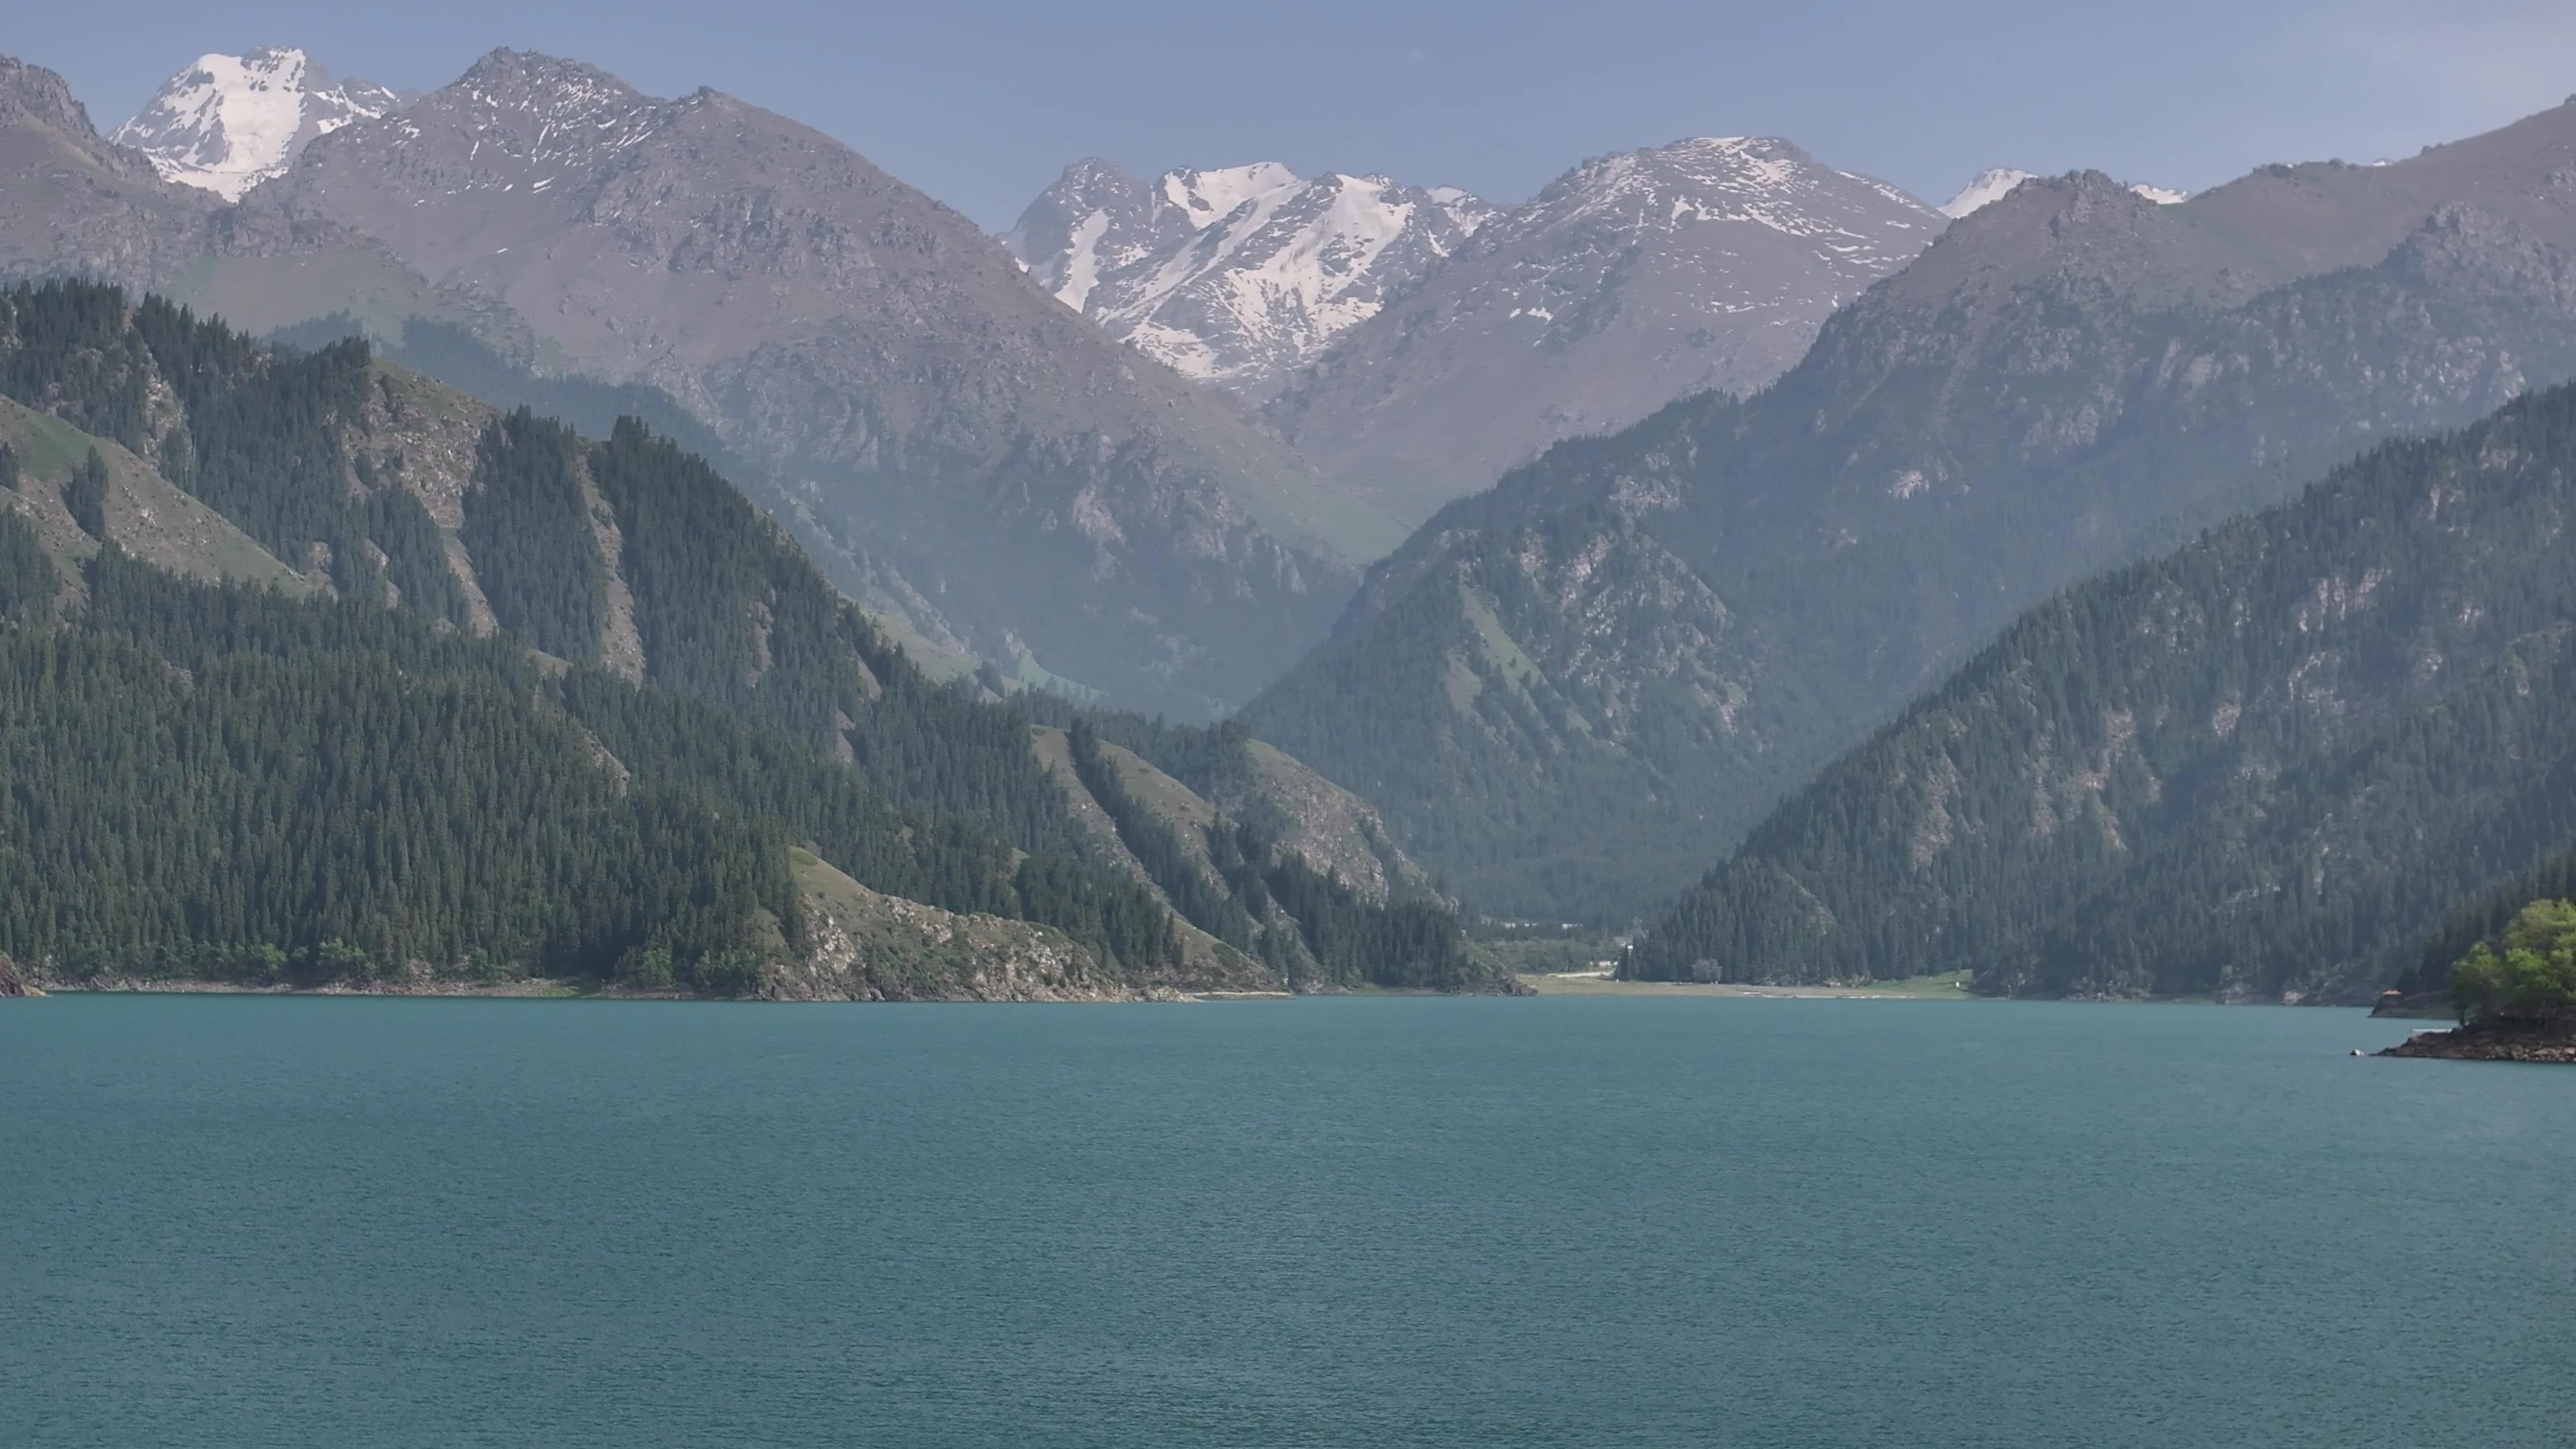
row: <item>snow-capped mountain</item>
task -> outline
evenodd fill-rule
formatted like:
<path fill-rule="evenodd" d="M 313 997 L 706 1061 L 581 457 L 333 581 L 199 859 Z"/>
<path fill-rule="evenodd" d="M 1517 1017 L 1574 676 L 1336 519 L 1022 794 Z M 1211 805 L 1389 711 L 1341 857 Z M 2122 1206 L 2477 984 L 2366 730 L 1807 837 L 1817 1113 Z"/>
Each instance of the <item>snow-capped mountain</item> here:
<path fill-rule="evenodd" d="M 1827 167 L 1785 139 L 1724 136 L 1587 160 L 1525 204 L 1495 216 L 1419 284 L 1349 332 L 1268 409 L 1284 433 L 1332 474 L 1374 495 L 1396 516 L 1421 519 L 1447 500 L 1490 486 L 1501 472 L 1557 440 L 1631 424 L 1677 397 L 1713 388 L 1750 393 L 1793 365 L 1832 310 L 1919 254 L 1946 225 L 1933 209 L 1889 183 Z"/>
<path fill-rule="evenodd" d="M 1955 220 L 1970 214 L 2008 194 L 2021 183 L 2038 178 L 2037 174 L 2025 170 L 1998 167 L 1983 170 L 1938 209 L 1945 216 Z M 2126 183 L 2131 191 L 2160 205 L 2178 204 L 2189 199 L 2189 192 L 2145 183 Z"/>
<path fill-rule="evenodd" d="M 2001 198 L 2024 181 L 2035 179 L 2036 173 L 2014 168 L 1995 167 L 1982 170 L 1962 189 L 1937 208 L 1943 215 L 1954 220 L 1965 216 Z"/>
<path fill-rule="evenodd" d="M 299 48 L 258 48 L 239 55 L 207 54 L 167 81 L 143 109 L 110 134 L 111 141 L 145 152 L 164 179 L 196 186 L 235 200 L 259 182 L 281 174 L 309 140 L 355 121 L 379 118 L 402 105 L 403 96 L 365 80 L 340 82 Z"/>
<path fill-rule="evenodd" d="M 1420 279 L 1430 265 L 1457 249 L 1494 211 L 1459 189 L 1405 187 L 1383 177 L 1331 174 L 1307 179 L 1276 163 L 1169 172 L 1149 183 L 1096 158 L 1075 163 L 1027 209 L 1003 241 L 1040 284 L 1119 338 L 1184 373 L 1258 399 L 1274 392 L 1290 373 Z"/>

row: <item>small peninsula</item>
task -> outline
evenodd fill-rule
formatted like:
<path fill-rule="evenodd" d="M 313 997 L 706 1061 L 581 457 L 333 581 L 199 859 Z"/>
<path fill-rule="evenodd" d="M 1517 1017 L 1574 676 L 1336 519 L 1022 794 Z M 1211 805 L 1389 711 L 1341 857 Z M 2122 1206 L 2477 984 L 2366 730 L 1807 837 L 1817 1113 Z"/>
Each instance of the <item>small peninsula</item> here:
<path fill-rule="evenodd" d="M 2522 906 L 2497 940 L 2480 940 L 2452 966 L 2448 991 L 2460 1024 L 2455 1030 L 2419 1032 L 2378 1054 L 2385 1056 L 2576 1064 L 2576 901 L 2543 899 Z"/>

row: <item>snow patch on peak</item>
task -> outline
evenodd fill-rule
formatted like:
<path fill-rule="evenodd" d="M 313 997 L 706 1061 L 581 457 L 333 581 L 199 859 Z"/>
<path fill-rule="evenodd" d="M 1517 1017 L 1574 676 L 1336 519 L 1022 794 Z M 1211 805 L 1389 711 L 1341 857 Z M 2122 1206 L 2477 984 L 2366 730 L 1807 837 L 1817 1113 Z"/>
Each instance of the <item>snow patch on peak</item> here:
<path fill-rule="evenodd" d="M 1099 244 L 1109 225 L 1108 212 L 1094 211 L 1084 218 L 1073 231 L 1070 248 L 1065 261 L 1063 279 L 1055 294 L 1068 305 L 1082 311 L 1098 281 L 1100 270 Z"/>
<path fill-rule="evenodd" d="M 1275 162 L 1223 168 L 1174 170 L 1145 184 L 1104 163 L 1077 163 L 1031 205 L 1003 240 L 1035 281 L 1133 347 L 1188 375 L 1254 395 L 1266 393 L 1340 334 L 1368 317 L 1496 214 L 1495 209 L 1458 188 L 1416 189 L 1383 176 L 1331 173 L 1306 179 Z"/>
<path fill-rule="evenodd" d="M 2003 198 L 2023 182 L 2040 178 L 2036 173 L 2014 168 L 1990 168 L 1981 172 L 1963 189 L 1937 209 L 1944 215 L 1955 221 Z M 2189 199 L 2189 192 L 2143 183 L 2122 183 L 2132 193 L 2160 205 L 2178 204 Z"/>
<path fill-rule="evenodd" d="M 1257 162 L 1242 166 L 1204 170 L 1184 169 L 1166 173 L 1161 182 L 1163 196 L 1174 206 L 1179 208 L 1194 228 L 1203 228 L 1226 217 L 1244 203 L 1269 198 L 1301 185 L 1303 180 L 1285 166 L 1272 162 Z"/>
<path fill-rule="evenodd" d="M 2037 179 L 2036 173 L 2015 168 L 1995 167 L 1981 171 L 1963 188 L 1936 209 L 1943 215 L 1953 220 L 1962 218 L 2005 196 L 2025 181 Z"/>
<path fill-rule="evenodd" d="M 1461 188 L 1450 186 L 1436 186 L 1423 189 L 1422 194 L 1429 203 L 1443 212 L 1463 235 L 1470 236 L 1497 213 L 1497 208 Z"/>
<path fill-rule="evenodd" d="M 209 53 L 169 79 L 143 109 L 111 133 L 111 140 L 143 152 L 165 179 L 203 188 L 235 201 L 256 183 L 281 174 L 310 139 L 357 121 L 379 118 L 399 107 L 403 98 L 386 88 L 359 81 L 340 83 L 299 48 L 270 46 L 234 55 Z"/>

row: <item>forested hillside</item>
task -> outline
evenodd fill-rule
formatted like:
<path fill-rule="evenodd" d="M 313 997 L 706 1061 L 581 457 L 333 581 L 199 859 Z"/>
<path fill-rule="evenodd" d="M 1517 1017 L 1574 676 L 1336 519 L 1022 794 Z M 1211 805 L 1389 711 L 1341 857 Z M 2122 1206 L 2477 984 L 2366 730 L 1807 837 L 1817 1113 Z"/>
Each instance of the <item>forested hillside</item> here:
<path fill-rule="evenodd" d="M 1373 575 L 1338 634 L 1238 716 L 1251 728 L 1379 805 L 1399 843 L 1455 884 L 1475 910 L 1623 923 L 1671 896 L 1757 805 L 1778 797 L 1805 762 L 1798 741 L 1865 707 L 1840 695 L 1782 697 L 1754 687 L 1773 660 L 1764 633 L 1718 597 L 1625 501 L 1557 506 L 1590 479 L 1689 457 L 1698 434 L 1726 429 L 1740 411 L 1731 399 L 1714 394 L 1680 403 L 1615 439 L 1563 443 L 1486 494 L 1449 507 Z"/>
<path fill-rule="evenodd" d="M 2536 902 L 2576 900 L 2576 847 L 2555 854 L 2521 876 L 2458 903 L 2425 943 L 2411 965 L 2395 982 L 2393 988 L 2409 996 L 2446 990 L 2453 966 L 2479 944 L 2500 938 L 2519 913 Z"/>
<path fill-rule="evenodd" d="M 915 591 L 902 573 L 872 553 L 860 530 L 839 524 L 814 509 L 794 480 L 730 445 L 667 393 L 642 383 L 613 384 L 578 374 L 540 375 L 507 359 L 474 333 L 453 323 L 415 316 L 406 318 L 391 336 L 373 336 L 360 317 L 340 311 L 278 330 L 271 340 L 312 352 L 352 338 L 365 338 L 376 356 L 503 409 L 527 408 L 589 437 L 608 437 L 622 420 L 632 420 L 707 463 L 748 500 L 779 523 L 837 587 L 864 605 L 880 626 L 895 635 L 919 664 L 942 677 L 977 667 L 972 645 L 953 631 L 935 602 Z M 1038 677 L 1026 655 L 1006 662 Z"/>
<path fill-rule="evenodd" d="M 2460 901 L 2518 876 L 2576 838 L 2576 589 L 2565 546 L 2576 515 L 2576 387 L 2520 398 L 2487 420 L 2440 439 L 2386 445 L 2274 510 L 2218 529 L 2166 558 L 2104 576 L 2028 612 L 1939 689 L 1791 797 L 1630 953 L 1624 971 L 1648 979 L 1849 981 L 1968 969 L 1984 992 L 2101 995 L 2207 992 L 2244 1000 L 2366 996 L 2413 968 L 2422 941 Z"/>
<path fill-rule="evenodd" d="M 815 925 L 790 870 L 789 843 L 801 843 L 868 888 L 935 906 L 1056 926 L 1064 987 L 1114 991 L 1185 981 L 1170 918 L 1145 893 L 1067 855 L 1024 854 L 990 829 L 897 808 L 847 770 L 710 709 L 589 670 L 546 669 L 507 639 L 475 639 L 406 609 L 182 580 L 106 547 L 81 568 L 82 602 L 50 629 L 57 568 L 16 508 L 0 513 L 0 601 L 13 625 L 0 640 L 8 671 L 0 738 L 15 792 L 0 820 L 0 851 L 14 863 L 0 949 L 56 979 L 181 977 L 273 985 L 569 977 L 644 989 L 757 994 L 810 950 Z M 863 963 L 843 991 L 872 995 Z"/>
<path fill-rule="evenodd" d="M 1367 986 L 1454 991 L 1505 988 L 1501 975 L 1470 952 L 1450 910 L 1435 900 L 1378 897 L 1314 866 L 1280 839 L 1285 819 L 1273 810 L 1235 819 L 1219 814 L 1177 781 L 1129 750 L 1105 743 L 1089 719 L 1077 718 L 1059 740 L 1065 774 L 1099 810 L 1114 844 L 1181 918 L 1227 948 L 1259 960 L 1282 983 L 1302 990 Z M 1227 752 L 1242 739 L 1219 734 L 1206 754 Z"/>
<path fill-rule="evenodd" d="M 1037 724 L 1065 731 L 1080 723 L 1106 745 L 1131 755 L 1205 810 L 1254 827 L 1317 870 L 1342 879 L 1370 900 L 1398 903 L 1430 901 L 1450 909 L 1456 904 L 1425 869 L 1394 844 L 1374 806 L 1255 737 L 1238 721 L 1193 725 L 1081 705 L 1044 690 L 1022 689 L 1007 696 L 1011 704 Z"/>
<path fill-rule="evenodd" d="M 1025 921 L 1055 931 L 1031 991 L 1263 986 L 1280 979 L 1238 951 L 1193 949 L 1152 888 L 1076 821 L 1068 792 L 1034 755 L 1024 714 L 929 681 L 707 464 L 627 419 L 597 443 L 524 409 L 506 414 L 372 359 L 363 341 L 279 354 L 152 298 L 132 306 L 114 289 L 62 283 L 0 292 L 0 441 L 12 446 L 6 607 L 53 650 L 81 647 L 130 672 L 156 657 L 185 670 L 135 722 L 103 726 L 74 705 L 19 721 L 26 761 L 54 760 L 87 727 L 120 739 L 209 707 L 226 713 L 204 759 L 131 778 L 129 825 L 172 859 L 260 861 L 257 870 L 196 877 L 158 867 L 30 892 L 2 952 L 100 971 L 137 953 L 286 952 L 309 974 L 329 941 L 361 951 L 371 968 L 461 969 L 468 960 L 705 990 L 738 990 L 812 956 L 790 845 L 846 886 L 826 896 Z M 284 755 L 242 758 L 237 741 L 309 727 L 257 728 L 263 713 L 340 689 L 366 704 L 348 732 L 349 768 L 302 776 Z M 201 769 L 214 799 L 316 799 L 322 823 L 242 836 L 249 805 L 149 832 L 149 804 Z M 1455 919 L 1436 909 L 1423 962 L 1397 953 L 1298 978 L 1306 986 L 1415 981 L 1457 938 Z M 525 816 L 527 831 L 457 855 L 443 780 L 483 807 Z M 87 844 L 64 834 L 67 818 L 37 807 L 11 816 L 18 847 L 62 877 Z M 254 893 L 299 873 L 330 885 L 208 916 L 192 903 L 207 888 Z M 485 859 L 524 878 L 530 902 L 474 917 Z M 390 822 L 333 791 L 343 779 L 424 802 Z M 587 811 L 609 822 L 570 860 L 548 821 Z M 708 874 L 691 875 L 674 829 L 704 835 Z M 163 569 L 284 586 L 210 590 Z M 1333 898 L 1331 916 L 1387 917 L 1386 905 Z M 177 537 L 161 518 L 173 500 L 198 511 Z M 125 888 L 161 893 L 150 910 L 114 906 Z M 408 900 L 414 866 L 445 895 Z M 419 740 L 422 754 L 366 754 Z"/>
<path fill-rule="evenodd" d="M 1690 399 L 1611 437 L 1568 443 L 1437 516 L 1373 573 L 1328 642 L 1240 713 L 1256 732 L 1379 804 L 1401 842 L 1484 909 L 1623 920 L 1659 908 L 1817 769 L 1940 680 L 2029 606 L 2098 571 L 2172 550 L 2213 524 L 2286 499 L 2325 470 L 2386 438 L 2463 425 L 2526 390 L 2576 377 L 2576 222 L 2562 200 L 2576 107 L 2375 169 L 2328 164 L 2267 168 L 2179 205 L 2157 205 L 2100 174 L 2031 182 L 1953 225 L 1915 261 L 1833 315 L 1799 365 L 1756 396 Z"/>

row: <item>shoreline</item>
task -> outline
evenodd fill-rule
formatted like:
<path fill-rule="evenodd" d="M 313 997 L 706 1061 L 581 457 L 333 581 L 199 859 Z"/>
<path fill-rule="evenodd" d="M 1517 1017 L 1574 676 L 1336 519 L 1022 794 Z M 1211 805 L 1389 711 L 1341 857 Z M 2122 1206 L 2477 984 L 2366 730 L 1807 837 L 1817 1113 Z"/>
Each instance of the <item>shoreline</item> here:
<path fill-rule="evenodd" d="M 2382 1057 L 2568 1065 L 2576 1065 L 2576 1029 L 2529 1029 L 2463 1026 L 2447 1030 L 2418 1030 L 2399 1043 L 2374 1054 Z"/>
<path fill-rule="evenodd" d="M 1699 997 L 1738 999 L 1837 999 L 1939 1001 L 1973 1001 L 1982 999 L 1943 978 L 1862 986 L 1787 985 L 1613 980 L 1605 973 L 1523 974 L 1518 978 L 1540 996 Z"/>
<path fill-rule="evenodd" d="M 208 981 L 95 980 L 46 984 L 29 992 L 29 999 L 60 996 L 211 995 L 228 996 L 654 1002 L 775 1005 L 820 1004 L 900 1005 L 909 1004 L 1154 1004 L 1298 1000 L 1301 992 L 1229 989 L 1198 991 L 1160 988 L 1082 996 L 981 997 L 959 996 L 888 998 L 777 996 L 709 996 L 667 991 L 640 991 L 582 981 L 533 978 L 499 983 L 437 982 L 409 985 L 331 983 L 313 986 L 265 985 Z M 1395 994 L 1334 992 L 1324 995 Z"/>
<path fill-rule="evenodd" d="M 513 999 L 701 999 L 678 995 L 622 992 L 611 989 L 586 989 L 580 984 L 547 978 L 498 983 L 437 982 L 414 986 L 328 984 L 313 986 L 263 985 L 206 981 L 95 980 L 45 983 L 42 990 L 48 995 L 205 995 L 506 998 Z"/>
<path fill-rule="evenodd" d="M 1842 1000 L 1992 1002 L 2037 998 L 1983 997 L 1970 992 L 1955 978 L 1924 978 L 1859 986 L 1641 981 L 1618 981 L 1600 973 L 1517 973 L 1509 978 L 1519 990 L 1467 992 L 1363 988 L 1306 993 L 1279 990 L 1150 988 L 1035 995 L 879 997 L 820 995 L 706 996 L 674 991 L 640 991 L 592 981 L 542 978 L 498 982 L 336 983 L 306 986 L 128 978 L 26 982 L 27 998 L 83 995 L 199 995 L 776 1004 L 1039 1003 L 1218 1003 L 1301 1000 L 1308 996 L 1696 998 L 1738 1000 Z M 2378 1055 L 2576 1062 L 2576 1042 L 2569 1043 L 2566 1054 L 2480 1056 L 2473 1048 L 2443 1050 L 2433 1046 L 2383 1049 Z M 2214 1004 L 2288 1005 L 2280 1002 L 2225 1003 L 2203 998 L 2046 998 L 2137 1005 Z M 2404 1045 L 2451 1038 L 2451 1032 L 2420 1031 Z"/>

